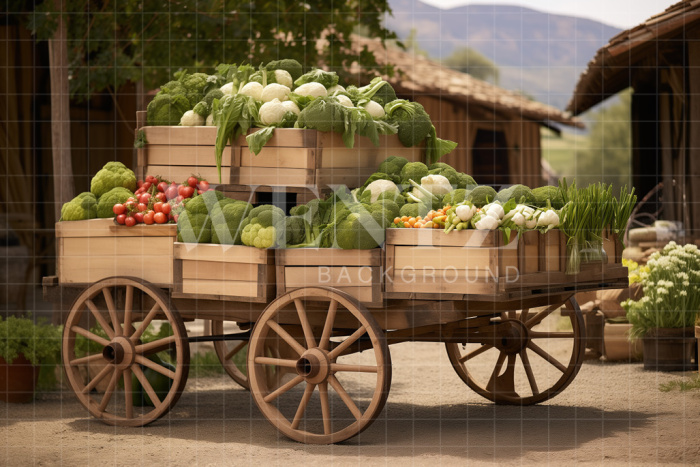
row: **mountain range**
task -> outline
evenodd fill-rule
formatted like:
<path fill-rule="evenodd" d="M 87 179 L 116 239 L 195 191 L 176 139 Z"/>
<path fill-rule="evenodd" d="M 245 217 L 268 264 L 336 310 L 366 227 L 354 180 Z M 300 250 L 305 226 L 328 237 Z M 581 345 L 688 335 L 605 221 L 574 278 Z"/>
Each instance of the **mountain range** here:
<path fill-rule="evenodd" d="M 417 0 L 388 0 L 394 15 L 387 18 L 387 27 L 397 32 L 401 39 L 406 39 L 413 29 L 418 47 L 426 51 L 431 58 L 438 60 L 448 56 L 456 47 L 469 47 L 476 50 L 491 60 L 498 66 L 500 75 L 498 85 L 507 89 L 522 91 L 537 100 L 560 109 L 564 109 L 580 76 L 599 48 L 608 43 L 609 39 L 619 33 L 620 29 L 589 19 L 553 14 L 517 6 L 497 5 L 469 5 L 442 10 Z"/>

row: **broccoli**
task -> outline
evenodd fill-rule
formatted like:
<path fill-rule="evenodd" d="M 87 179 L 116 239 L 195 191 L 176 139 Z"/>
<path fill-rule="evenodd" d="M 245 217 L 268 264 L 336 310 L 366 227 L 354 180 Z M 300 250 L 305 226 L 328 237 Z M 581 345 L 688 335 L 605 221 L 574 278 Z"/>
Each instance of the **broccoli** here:
<path fill-rule="evenodd" d="M 90 191 L 98 198 L 112 189 L 116 187 L 124 187 L 132 192 L 136 190 L 136 178 L 134 172 L 120 162 L 113 161 L 108 163 L 91 179 L 91 187 Z"/>
<path fill-rule="evenodd" d="M 294 84 L 297 87 L 307 83 L 313 82 L 317 82 L 323 85 L 327 89 L 338 84 L 339 79 L 338 75 L 334 72 L 328 72 L 318 69 L 313 69 L 313 70 L 295 79 Z"/>
<path fill-rule="evenodd" d="M 85 192 L 79 194 L 69 202 L 64 204 L 61 209 L 61 221 L 72 221 L 92 219 L 97 217 L 97 200 L 94 194 L 89 192 Z"/>
<path fill-rule="evenodd" d="M 371 204 L 369 210 L 371 214 L 379 213 L 380 215 L 378 220 L 382 221 L 379 223 L 385 228 L 389 226 L 393 221 L 394 218 L 399 217 L 400 209 L 398 205 L 393 201 L 384 199 Z"/>
<path fill-rule="evenodd" d="M 562 194 L 559 188 L 554 186 L 546 186 L 533 189 L 532 193 L 535 199 L 534 205 L 537 207 L 547 207 L 547 200 L 549 200 L 552 208 L 557 209 L 561 209 L 564 205 Z"/>
<path fill-rule="evenodd" d="M 443 168 L 440 167 L 429 170 L 429 174 L 436 175 L 440 175 L 448 179 L 449 183 L 455 187 L 459 186 L 460 177 L 458 172 L 450 166 Z"/>
<path fill-rule="evenodd" d="M 368 212 L 364 211 L 359 213 L 350 213 L 342 221 L 337 224 L 335 231 L 335 240 L 338 246 L 343 249 L 371 249 L 383 244 L 385 237 L 385 231 L 383 226 L 378 223 L 374 217 Z"/>
<path fill-rule="evenodd" d="M 204 88 L 207 86 L 209 75 L 202 73 L 198 73 L 188 74 L 186 70 L 174 73 L 174 76 L 182 85 L 185 94 L 189 102 L 189 106 L 188 110 L 193 108 L 204 96 Z"/>
<path fill-rule="evenodd" d="M 463 173 L 458 173 L 459 180 L 458 187 L 459 188 L 467 189 L 468 188 L 472 188 L 478 185 L 475 181 L 470 175 Z"/>
<path fill-rule="evenodd" d="M 400 208 L 399 217 L 407 216 L 408 217 L 413 217 L 424 216 L 428 213 L 429 209 L 427 206 L 421 203 L 406 203 Z"/>
<path fill-rule="evenodd" d="M 220 89 L 213 89 L 205 95 L 203 99 L 199 103 L 195 105 L 193 111 L 197 114 L 201 116 L 206 118 L 212 111 L 212 104 L 215 99 L 222 99 L 224 95 Z"/>
<path fill-rule="evenodd" d="M 389 175 L 393 175 L 399 177 L 401 173 L 401 169 L 410 161 L 402 157 L 392 156 L 388 156 L 379 166 L 377 172 L 384 173 Z"/>
<path fill-rule="evenodd" d="M 167 94 L 159 92 L 147 106 L 147 121 L 148 125 L 174 126 L 178 125 L 181 119 L 182 115 L 190 109 L 190 104 L 185 94 Z"/>
<path fill-rule="evenodd" d="M 241 239 L 244 245 L 253 246 L 262 249 L 284 244 L 284 226 L 282 223 L 285 219 L 284 211 L 277 207 L 272 205 L 263 205 L 252 209 L 247 218 L 248 222 L 243 229 Z"/>
<path fill-rule="evenodd" d="M 301 64 L 297 61 L 293 59 L 285 59 L 281 60 L 277 60 L 269 62 L 265 67 L 268 71 L 281 70 L 285 70 L 291 75 L 293 80 L 297 80 L 301 77 L 303 73 L 303 69 Z"/>
<path fill-rule="evenodd" d="M 307 237 L 310 231 L 310 225 L 303 217 L 292 216 L 294 217 L 287 217 L 285 221 L 285 245 L 299 245 L 311 240 Z"/>
<path fill-rule="evenodd" d="M 332 98 L 316 98 L 300 112 L 297 120 L 296 127 L 314 129 L 324 132 L 334 132 L 343 133 L 345 130 L 345 116 L 346 108 L 336 100 Z"/>
<path fill-rule="evenodd" d="M 453 169 L 454 171 L 454 168 L 448 164 L 440 162 L 435 162 L 437 163 L 433 163 L 428 167 L 430 171 L 432 171 L 436 169 Z"/>
<path fill-rule="evenodd" d="M 211 215 L 212 223 L 212 233 L 211 242 L 219 244 L 233 244 L 242 245 L 241 236 L 243 228 L 241 226 L 242 222 L 248 215 L 253 208 L 249 203 L 242 201 L 231 200 L 227 198 L 220 201 L 213 207 Z"/>
<path fill-rule="evenodd" d="M 417 183 L 420 183 L 422 178 L 429 174 L 428 167 L 424 164 L 420 162 L 409 162 L 402 168 L 401 173 L 401 183 L 406 185 L 410 183 L 409 180 L 413 180 Z"/>
<path fill-rule="evenodd" d="M 185 208 L 189 214 L 209 214 L 217 203 L 225 199 L 223 192 L 212 190 L 201 193 L 202 194 L 190 199 L 185 202 Z"/>
<path fill-rule="evenodd" d="M 432 123 L 430 117 L 420 103 L 397 99 L 385 106 L 385 111 L 388 117 L 392 119 L 398 123 L 398 137 L 402 144 L 407 147 L 412 147 L 417 145 L 424 141 L 431 131 L 432 127 Z"/>
<path fill-rule="evenodd" d="M 177 242 L 196 243 L 210 243 L 212 236 L 212 223 L 209 214 L 191 214 L 185 211 L 178 216 L 177 227 L 178 232 L 177 237 Z"/>
<path fill-rule="evenodd" d="M 511 199 L 513 199 L 518 203 L 533 205 L 536 201 L 531 189 L 523 185 L 514 185 L 510 187 L 501 189 L 496 198 L 501 204 L 504 204 Z"/>
<path fill-rule="evenodd" d="M 466 200 L 471 202 L 478 207 L 481 207 L 495 200 L 497 195 L 497 193 L 492 187 L 484 185 L 475 187 L 469 194 L 466 199 Z"/>
<path fill-rule="evenodd" d="M 126 202 L 130 197 L 134 197 L 134 193 L 127 189 L 122 187 L 115 187 L 100 197 L 97 206 L 97 217 L 106 218 L 114 217 L 113 206 L 119 204 Z"/>
<path fill-rule="evenodd" d="M 405 203 L 405 199 L 399 192 L 386 191 L 381 193 L 377 199 L 377 201 L 390 200 L 397 204 L 400 209 Z"/>
<path fill-rule="evenodd" d="M 383 83 L 371 98 L 371 99 L 379 104 L 383 107 L 387 104 L 396 100 L 397 98 L 395 91 L 391 85 L 385 81 Z"/>
<path fill-rule="evenodd" d="M 443 207 L 447 205 L 454 206 L 457 204 L 462 203 L 466 198 L 469 192 L 465 189 L 459 188 L 448 193 L 443 197 L 442 203 Z"/>

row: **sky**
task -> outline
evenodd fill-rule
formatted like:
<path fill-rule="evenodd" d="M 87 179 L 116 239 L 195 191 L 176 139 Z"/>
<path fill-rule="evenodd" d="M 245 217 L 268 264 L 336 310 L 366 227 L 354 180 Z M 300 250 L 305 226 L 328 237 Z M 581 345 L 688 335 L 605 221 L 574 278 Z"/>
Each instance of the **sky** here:
<path fill-rule="evenodd" d="M 679 0 L 483 0 L 479 1 L 461 0 L 420 0 L 424 3 L 445 9 L 470 4 L 491 4 L 516 5 L 542 11 L 570 16 L 574 16 L 596 20 L 606 24 L 624 29 L 628 29 L 638 25 L 654 15 L 663 11 L 669 6 L 675 4 Z"/>

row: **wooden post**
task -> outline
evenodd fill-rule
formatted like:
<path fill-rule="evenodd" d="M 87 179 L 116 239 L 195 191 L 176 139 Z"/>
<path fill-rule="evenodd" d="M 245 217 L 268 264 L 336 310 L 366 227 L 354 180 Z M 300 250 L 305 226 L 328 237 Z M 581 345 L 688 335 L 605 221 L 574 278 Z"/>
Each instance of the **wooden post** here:
<path fill-rule="evenodd" d="M 689 138 L 687 178 L 690 182 L 687 197 L 684 201 L 690 205 L 690 214 L 689 225 L 685 225 L 686 234 L 693 239 L 700 235 L 700 187 L 697 182 L 700 172 L 700 135 L 698 131 L 698 125 L 700 121 L 700 81 L 700 49 L 700 45 L 695 39 L 695 34 L 687 38 L 688 62 L 688 106 L 689 112 L 687 125 Z"/>
<path fill-rule="evenodd" d="M 70 119 L 68 69 L 67 34 L 66 28 L 62 13 L 63 9 L 63 0 L 55 0 L 56 8 L 61 11 L 57 29 L 53 38 L 49 42 L 50 81 L 51 87 L 51 103 L 54 191 L 54 199 L 56 220 L 60 219 L 60 211 L 62 204 L 71 200 L 74 196 L 74 187 L 71 154 Z"/>

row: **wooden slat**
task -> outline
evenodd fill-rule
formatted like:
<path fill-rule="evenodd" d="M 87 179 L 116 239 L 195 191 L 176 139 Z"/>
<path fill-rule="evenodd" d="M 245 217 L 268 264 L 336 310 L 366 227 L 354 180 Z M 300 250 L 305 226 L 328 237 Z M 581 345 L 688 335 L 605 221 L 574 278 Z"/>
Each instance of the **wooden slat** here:
<path fill-rule="evenodd" d="M 460 300 L 462 295 L 467 294 L 487 294 L 496 293 L 497 289 L 497 283 L 492 280 L 488 280 L 470 281 L 466 283 L 461 281 L 450 283 L 442 281 L 437 281 L 433 284 L 428 282 L 424 283 L 417 281 L 404 281 L 399 277 L 394 279 L 391 285 L 387 284 L 387 292 L 394 293 L 423 293 L 446 294 L 452 294 L 456 296 L 455 299 Z M 447 297 L 440 297 L 444 299 Z"/>
<path fill-rule="evenodd" d="M 205 279 L 218 280 L 241 281 L 256 281 L 258 278 L 258 264 L 233 263 L 225 262 L 183 260 L 178 262 L 182 265 L 182 275 L 183 279 Z"/>
<path fill-rule="evenodd" d="M 257 155 L 253 154 L 247 147 L 241 147 L 240 167 L 279 168 L 306 169 L 311 170 L 315 168 L 315 149 L 309 148 L 279 147 L 273 147 L 266 145 Z"/>
<path fill-rule="evenodd" d="M 329 132 L 318 132 L 318 147 L 323 148 L 340 148 L 345 147 L 341 133 Z M 397 135 L 379 135 L 379 147 L 385 147 L 395 149 L 407 149 L 399 140 Z M 365 137 L 361 137 L 356 135 L 353 148 L 373 148 L 375 147 L 371 141 Z M 421 150 L 425 147 L 423 143 L 415 148 Z"/>
<path fill-rule="evenodd" d="M 150 261 L 154 258 L 161 257 L 160 259 L 170 262 L 173 251 L 173 237 L 90 237 L 86 238 L 63 238 L 63 256 L 68 257 L 83 257 L 92 256 L 96 257 L 123 256 L 135 256 L 144 255 L 150 257 Z"/>
<path fill-rule="evenodd" d="M 216 167 L 215 152 L 215 146 L 211 145 L 158 145 L 148 144 L 146 148 L 146 154 L 145 165 L 154 165 L 193 166 L 200 167 Z M 232 157 L 231 147 L 227 147 L 222 154 L 222 166 L 230 166 Z"/>
<path fill-rule="evenodd" d="M 390 156 L 404 157 L 411 162 L 421 162 L 423 159 L 421 149 L 416 147 L 410 148 L 393 148 L 384 146 L 376 147 L 372 146 L 368 147 L 364 147 L 346 148 L 344 145 L 339 147 L 325 147 L 321 152 L 321 160 L 320 167 L 325 169 L 330 168 L 351 168 L 364 167 L 371 168 L 375 170 L 382 161 Z"/>
<path fill-rule="evenodd" d="M 55 233 L 57 238 L 67 238 L 71 237 L 75 238 L 96 237 L 175 237 L 177 234 L 176 224 L 152 225 L 139 224 L 133 227 L 128 227 L 119 225 L 115 225 L 113 219 L 110 218 L 106 219 L 95 219 L 80 221 L 66 221 L 55 223 Z"/>
<path fill-rule="evenodd" d="M 146 126 L 142 128 L 146 136 L 149 145 L 202 145 L 215 146 L 216 140 L 217 127 L 205 127 L 157 126 Z"/>
<path fill-rule="evenodd" d="M 315 148 L 317 145 L 317 130 L 301 129 L 275 129 L 272 137 L 264 147 L 284 147 L 307 148 Z M 240 137 L 235 143 L 239 146 L 244 147 L 248 147 L 247 141 L 244 137 Z M 249 134 L 259 131 L 258 129 L 252 129 Z"/>
<path fill-rule="evenodd" d="M 168 180 L 179 182 L 185 181 L 190 176 L 194 174 L 208 181 L 212 184 L 228 184 L 230 181 L 230 167 L 222 165 L 221 172 L 221 181 L 219 181 L 218 169 L 214 166 L 178 166 L 156 165 L 149 165 L 145 168 L 147 173 L 157 175 Z"/>
<path fill-rule="evenodd" d="M 165 258 L 158 258 L 148 255 L 126 255 L 100 256 L 96 254 L 81 256 L 62 256 L 58 270 L 58 274 L 61 284 L 77 283 L 82 284 L 90 284 L 105 278 L 115 276 L 130 276 L 139 278 L 155 284 L 173 285 L 173 263 Z"/>
<path fill-rule="evenodd" d="M 233 180 L 234 183 L 246 185 L 293 186 L 308 186 L 314 184 L 314 170 L 282 168 L 281 169 L 273 168 L 241 167 L 234 171 L 238 175 L 237 180 Z M 227 181 L 221 183 L 230 183 Z"/>
<path fill-rule="evenodd" d="M 372 267 L 368 266 L 360 267 L 348 267 L 342 266 L 338 267 L 320 266 L 313 267 L 285 267 L 285 287 L 292 288 L 311 286 L 317 286 L 336 287 L 340 286 L 349 287 L 357 287 L 370 286 L 375 282 L 379 282 L 380 278 L 373 275 Z"/>
<path fill-rule="evenodd" d="M 496 247 L 496 237 L 501 232 L 472 230 L 453 231 L 446 235 L 442 230 L 389 228 L 386 232 L 386 243 L 396 245 L 448 246 L 461 247 Z"/>
<path fill-rule="evenodd" d="M 267 264 L 273 262 L 274 252 L 270 250 L 263 250 L 248 246 L 236 245 L 200 244 L 175 242 L 174 247 L 174 254 L 176 259 L 186 260 L 205 261 L 256 264 Z"/>
<path fill-rule="evenodd" d="M 431 267 L 437 269 L 446 269 L 450 268 L 461 269 L 473 269 L 485 270 L 490 268 L 490 260 L 492 255 L 496 255 L 499 252 L 494 248 L 470 248 L 468 249 L 457 247 L 403 246 L 395 246 L 394 266 L 397 272 L 405 268 L 421 269 L 425 267 Z"/>
<path fill-rule="evenodd" d="M 228 281 L 200 279 L 183 279 L 182 284 L 182 292 L 188 294 L 206 294 L 228 296 L 251 297 L 256 297 L 258 290 L 258 281 Z"/>
<path fill-rule="evenodd" d="M 378 248 L 370 250 L 352 250 L 303 248 L 297 249 L 279 250 L 277 258 L 277 265 L 292 266 L 305 266 L 309 265 L 324 266 L 380 266 L 383 250 Z"/>

